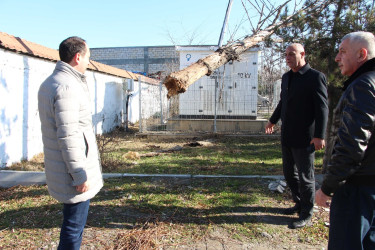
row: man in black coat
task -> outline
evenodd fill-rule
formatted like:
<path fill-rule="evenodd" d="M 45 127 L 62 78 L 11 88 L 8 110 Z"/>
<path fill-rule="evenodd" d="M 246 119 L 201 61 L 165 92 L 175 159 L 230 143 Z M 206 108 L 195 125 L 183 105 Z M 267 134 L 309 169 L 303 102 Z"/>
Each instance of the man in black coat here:
<path fill-rule="evenodd" d="M 273 133 L 273 128 L 280 118 L 282 122 L 281 131 L 283 170 L 286 181 L 291 191 L 295 206 L 285 209 L 284 214 L 290 214 L 299 213 L 299 218 L 291 224 L 291 228 L 298 228 L 303 227 L 309 223 L 313 214 L 315 191 L 314 162 L 315 154 L 315 150 L 320 150 L 326 145 L 324 140 L 328 116 L 327 94 L 326 81 L 324 74 L 311 68 L 305 60 L 305 51 L 301 44 L 295 43 L 288 46 L 286 50 L 286 61 L 291 70 L 284 74 L 282 78 L 280 100 L 267 125 L 265 132 L 269 134 Z"/>
<path fill-rule="evenodd" d="M 350 77 L 344 83 L 344 91 L 334 111 L 333 118 L 333 124 L 334 146 L 323 183 L 321 189 L 316 192 L 316 201 L 318 205 L 328 207 L 328 199 L 333 195 L 330 207 L 330 223 L 328 249 L 375 249 L 375 37 L 373 33 L 360 31 L 350 33 L 344 36 L 339 47 L 339 51 L 335 59 L 339 66 L 342 74 Z"/>

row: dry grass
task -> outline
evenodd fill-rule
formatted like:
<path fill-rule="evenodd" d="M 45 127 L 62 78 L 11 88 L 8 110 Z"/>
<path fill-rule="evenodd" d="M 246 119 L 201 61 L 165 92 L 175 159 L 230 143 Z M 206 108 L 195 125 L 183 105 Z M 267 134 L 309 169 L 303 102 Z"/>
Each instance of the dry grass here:
<path fill-rule="evenodd" d="M 271 193 L 267 188 L 269 181 L 262 179 L 245 180 L 241 179 L 194 179 L 138 178 L 107 179 L 103 189 L 92 201 L 81 249 L 201 249 L 223 247 L 227 249 L 290 249 L 293 245 L 298 249 L 321 249 L 327 245 L 328 228 L 324 224 L 328 219 L 328 212 L 318 209 L 313 218 L 313 226 L 297 230 L 288 229 L 288 225 L 297 217 L 282 215 L 281 209 L 292 205 L 290 194 Z M 62 216 L 61 212 L 62 206 L 48 195 L 46 186 L 31 186 L 29 187 L 16 187 L 8 189 L 0 189 L 0 244 L 0 248 L 21 249 L 41 248 L 46 249 L 54 248 L 58 242 L 59 232 Z"/>
<path fill-rule="evenodd" d="M 281 209 L 292 205 L 290 193 L 271 193 L 268 189 L 269 180 L 261 179 L 176 179 L 146 178 L 108 179 L 101 192 L 92 200 L 87 224 L 81 249 L 275 249 L 321 249 L 327 246 L 328 228 L 324 225 L 328 220 L 328 212 L 318 208 L 313 219 L 313 226 L 297 230 L 288 229 L 288 225 L 297 217 L 281 215 Z M 102 137 L 102 159 L 103 167 L 106 172 L 201 174 L 261 174 L 265 175 L 281 174 L 281 160 L 280 143 L 277 138 L 215 137 L 203 146 L 198 143 L 208 138 L 150 140 L 135 137 L 131 134 L 121 132 Z M 61 219 L 61 205 L 48 195 L 46 186 L 32 186 L 0 189 L 0 248 L 21 249 L 48 249 L 55 248 L 58 242 Z M 33 166 L 43 167 L 43 156 L 39 155 L 31 161 L 13 165 L 12 169 L 25 170 L 37 170 Z M 317 169 L 320 170 L 322 151 L 317 156 Z M 182 151 L 168 151 L 177 146 L 182 146 Z M 153 152 L 163 152 L 147 158 Z"/>
<path fill-rule="evenodd" d="M 15 163 L 10 166 L 5 168 L 5 170 L 25 171 L 44 171 L 44 155 L 45 154 L 41 153 L 32 158 L 30 161 L 25 161 L 25 160 L 18 163 Z"/>

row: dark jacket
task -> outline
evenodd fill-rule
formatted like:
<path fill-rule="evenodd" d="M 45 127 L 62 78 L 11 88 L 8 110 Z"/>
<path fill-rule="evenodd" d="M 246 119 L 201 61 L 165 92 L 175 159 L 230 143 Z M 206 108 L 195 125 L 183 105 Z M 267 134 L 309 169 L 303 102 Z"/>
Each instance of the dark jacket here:
<path fill-rule="evenodd" d="M 328 172 L 325 177 L 321 189 L 327 195 L 332 195 L 338 187 L 346 182 L 362 185 L 375 185 L 375 88 L 375 58 L 368 61 L 357 70 L 344 84 L 345 91 L 341 97 L 334 111 L 333 123 L 334 129 L 334 145 L 331 158 L 328 163 Z"/>
<path fill-rule="evenodd" d="M 311 68 L 308 63 L 296 73 L 291 70 L 283 75 L 282 79 L 280 99 L 279 103 L 270 119 L 271 123 L 276 124 L 280 118 L 282 120 L 281 135 L 282 144 L 291 147 L 300 148 L 309 146 L 310 142 L 314 137 L 324 139 L 327 123 L 328 115 L 327 94 L 326 79 L 324 74 Z M 294 74 L 295 82 L 293 88 L 289 89 L 289 78 Z"/>

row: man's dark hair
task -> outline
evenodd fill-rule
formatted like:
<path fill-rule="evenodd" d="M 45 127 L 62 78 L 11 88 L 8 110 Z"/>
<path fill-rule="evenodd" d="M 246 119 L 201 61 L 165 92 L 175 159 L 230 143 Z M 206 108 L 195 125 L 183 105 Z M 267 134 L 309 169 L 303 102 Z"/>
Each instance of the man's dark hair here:
<path fill-rule="evenodd" d="M 86 51 L 86 45 L 85 40 L 81 38 L 76 36 L 72 36 L 62 41 L 59 47 L 59 54 L 61 61 L 68 63 L 70 63 L 74 57 L 77 53 L 82 53 L 80 54 L 85 55 Z"/>

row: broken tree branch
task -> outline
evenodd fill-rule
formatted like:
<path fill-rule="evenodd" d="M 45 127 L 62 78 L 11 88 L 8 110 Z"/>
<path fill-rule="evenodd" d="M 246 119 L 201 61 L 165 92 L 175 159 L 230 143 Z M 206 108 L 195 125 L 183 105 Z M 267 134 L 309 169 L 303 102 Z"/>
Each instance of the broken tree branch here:
<path fill-rule="evenodd" d="M 244 2 L 242 1 L 244 0 L 241 0 L 241 2 L 248 18 L 250 25 L 253 31 L 254 30 L 255 30 L 253 25 L 251 21 L 251 19 L 248 12 Z"/>
<path fill-rule="evenodd" d="M 275 22 L 281 13 L 281 8 L 279 8 L 273 21 L 269 26 L 262 30 L 256 32 L 252 35 L 246 37 L 241 41 L 221 47 L 212 54 L 204 58 L 177 72 L 173 72 L 166 77 L 164 84 L 168 91 L 168 98 L 186 91 L 188 87 L 203 76 L 205 75 L 209 75 L 221 66 L 232 60 L 237 60 L 241 54 L 257 44 L 265 40 L 265 38 L 273 34 L 277 27 L 289 25 L 291 21 L 298 13 L 295 13 L 287 17 L 281 21 Z M 308 13 L 319 8 L 324 8 L 330 1 L 318 1 L 300 10 L 300 12 Z"/>

